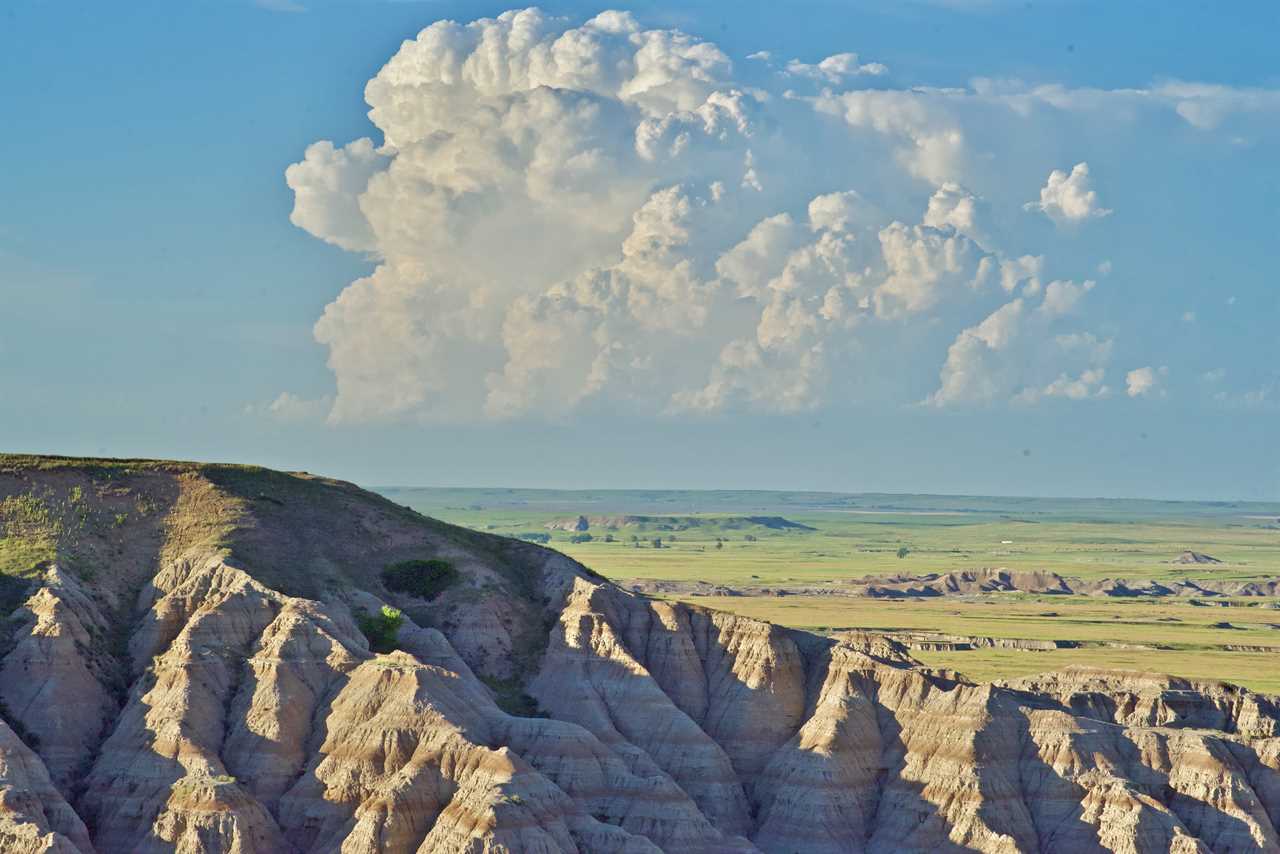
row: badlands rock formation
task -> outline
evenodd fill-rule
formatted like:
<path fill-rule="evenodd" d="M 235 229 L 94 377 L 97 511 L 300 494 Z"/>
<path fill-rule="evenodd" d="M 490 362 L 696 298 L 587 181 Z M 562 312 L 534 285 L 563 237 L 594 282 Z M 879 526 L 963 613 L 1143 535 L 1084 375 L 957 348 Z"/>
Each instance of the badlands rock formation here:
<path fill-rule="evenodd" d="M 627 515 L 601 516 L 580 516 L 557 519 L 544 525 L 545 529 L 573 532 L 582 532 L 601 529 L 608 531 L 631 529 L 639 531 L 682 531 L 707 527 L 728 530 L 759 528 L 771 530 L 798 530 L 813 531 L 813 527 L 778 516 L 703 516 L 697 515 L 677 516 Z"/>
<path fill-rule="evenodd" d="M 625 584 L 633 592 L 651 594 L 733 595 L 754 596 L 769 595 L 907 597 L 932 597 L 1016 592 L 1046 595 L 1086 595 L 1116 597 L 1150 596 L 1155 597 L 1175 596 L 1202 599 L 1217 597 L 1280 597 L 1280 578 L 1263 580 L 1181 579 L 1174 581 L 1115 579 L 1089 580 L 1050 572 L 988 568 L 916 575 L 874 576 L 815 585 L 786 585 L 733 587 L 693 581 L 635 579 Z"/>
<path fill-rule="evenodd" d="M 1119 673 L 1073 671 L 983 686 L 917 664 L 891 639 L 856 632 L 830 639 L 623 591 L 554 551 L 443 525 L 344 483 L 246 468 L 155 463 L 0 458 L 0 560 L 11 605 L 0 650 L 0 851 L 7 852 L 773 852 L 1280 852 L 1280 710 L 1275 701 L 1234 687 Z M 379 571 L 390 563 L 421 559 L 450 560 L 461 579 L 429 603 L 383 587 Z M 373 653 L 359 623 L 388 603 L 406 614 L 392 653 Z"/>

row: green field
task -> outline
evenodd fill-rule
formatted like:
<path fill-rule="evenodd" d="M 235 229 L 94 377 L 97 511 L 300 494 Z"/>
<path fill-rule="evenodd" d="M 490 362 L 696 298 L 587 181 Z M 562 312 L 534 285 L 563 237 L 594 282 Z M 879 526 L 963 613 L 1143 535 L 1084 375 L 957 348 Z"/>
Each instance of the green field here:
<path fill-rule="evenodd" d="M 903 632 L 937 632 L 952 635 L 1079 642 L 1086 647 L 1048 651 L 978 649 L 954 652 L 914 651 L 913 656 L 932 666 L 959 670 L 977 680 L 1012 678 L 1076 664 L 1175 674 L 1187 677 L 1230 680 L 1265 692 L 1280 693 L 1280 609 L 1270 607 L 1275 600 L 1238 601 L 1235 607 L 1196 607 L 1184 602 L 1141 598 L 1116 600 L 1084 596 L 1027 596 L 1018 593 L 903 601 L 849 597 L 681 597 L 703 605 L 809 630 L 830 631 L 853 628 Z M 1268 652 L 1227 652 L 1227 646 L 1273 648 Z"/>
<path fill-rule="evenodd" d="M 839 495 L 821 493 L 381 489 L 391 499 L 447 521 L 508 536 L 535 533 L 550 534 L 549 544 L 612 579 L 698 580 L 728 586 L 806 585 L 890 574 L 915 575 L 992 567 L 1047 571 L 1084 578 L 1242 580 L 1280 577 L 1280 504 L 931 496 Z M 1280 654 L 1227 651 L 1228 646 L 1280 647 L 1280 600 L 1256 598 L 1233 607 L 1197 607 L 1182 599 L 997 594 L 908 601 L 827 596 L 680 596 L 705 605 L 792 626 L 822 631 L 855 628 L 1078 642 L 1086 646 L 1049 652 L 993 649 L 912 653 L 929 665 L 957 669 L 979 680 L 1008 678 L 1079 663 L 1233 681 L 1264 691 L 1280 692 Z M 573 532 L 546 529 L 552 521 L 623 514 L 689 517 L 667 531 L 652 523 L 608 530 L 589 527 L 590 542 L 572 542 Z M 815 528 L 809 531 L 722 524 L 728 517 L 774 515 Z M 1183 565 L 1170 562 L 1186 549 L 1210 555 L 1223 563 Z"/>

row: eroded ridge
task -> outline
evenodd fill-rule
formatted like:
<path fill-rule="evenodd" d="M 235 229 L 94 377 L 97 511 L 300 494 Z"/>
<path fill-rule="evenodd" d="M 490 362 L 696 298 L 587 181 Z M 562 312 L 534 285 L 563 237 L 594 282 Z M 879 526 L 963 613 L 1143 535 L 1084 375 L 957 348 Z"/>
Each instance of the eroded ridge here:
<path fill-rule="evenodd" d="M 1280 709 L 1274 699 L 1229 686 L 1125 673 L 1073 670 L 991 686 L 923 667 L 890 638 L 855 632 L 828 638 L 624 591 L 555 552 L 443 526 L 344 484 L 276 474 L 234 476 L 197 470 L 144 474 L 165 489 L 148 554 L 124 542 L 129 566 L 84 571 L 85 550 L 63 541 L 25 577 L 24 597 L 7 621 L 0 671 L 0 850 L 8 852 L 879 852 L 1280 851 Z M 376 570 L 409 554 L 448 560 L 459 569 L 457 582 L 429 600 L 385 589 Z M 359 623 L 386 604 L 404 611 L 392 653 L 375 653 Z M 192 507 L 213 511 L 207 530 L 193 527 Z"/>

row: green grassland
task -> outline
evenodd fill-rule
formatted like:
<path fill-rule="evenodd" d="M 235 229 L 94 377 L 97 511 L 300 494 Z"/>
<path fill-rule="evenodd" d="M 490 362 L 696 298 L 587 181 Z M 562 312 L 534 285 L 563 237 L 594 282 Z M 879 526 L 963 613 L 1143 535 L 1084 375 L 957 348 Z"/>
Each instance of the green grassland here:
<path fill-rule="evenodd" d="M 1120 577 L 1166 579 L 1211 576 L 1222 580 L 1280 576 L 1280 505 L 1053 499 L 1007 499 L 922 496 L 867 496 L 861 504 L 791 500 L 809 493 L 781 493 L 771 502 L 765 493 L 676 493 L 680 500 L 657 502 L 653 492 L 567 493 L 539 490 L 476 490 L 382 489 L 390 499 L 449 522 L 511 536 L 537 531 L 551 534 L 551 545 L 612 578 L 693 579 L 726 584 L 813 582 L 897 573 L 918 574 L 995 566 L 1053 571 L 1089 579 Z M 708 517 L 747 514 L 775 514 L 814 527 L 815 531 L 721 528 L 712 524 L 675 532 L 625 528 L 613 531 L 591 530 L 592 541 L 573 544 L 570 532 L 545 530 L 545 523 L 578 515 L 680 514 L 682 506 L 687 514 Z M 1222 565 L 1177 565 L 1169 562 L 1187 548 L 1224 560 Z M 664 549 L 650 548 L 653 537 L 663 537 Z M 910 551 L 905 559 L 896 556 L 902 546 Z M 736 502 L 723 496 L 743 496 Z"/>
<path fill-rule="evenodd" d="M 730 586 L 804 585 L 890 574 L 918 574 L 990 567 L 1051 571 L 1083 578 L 1238 580 L 1280 577 L 1280 505 L 1256 503 L 862 495 L 845 496 L 822 493 L 382 489 L 390 499 L 449 522 L 508 536 L 537 532 L 551 535 L 550 545 L 612 579 L 698 580 Z M 1081 648 L 1040 651 L 993 649 L 913 653 L 928 665 L 959 670 L 978 680 L 1009 678 L 1079 664 L 1233 681 L 1263 691 L 1280 693 L 1280 653 L 1227 651 L 1226 646 L 1280 647 L 1280 613 L 1268 599 L 1241 600 L 1236 607 L 1198 607 L 1183 599 L 998 595 L 895 600 L 826 596 L 680 596 L 707 606 L 816 631 L 856 628 L 1079 642 Z M 591 541 L 572 542 L 573 533 L 545 528 L 549 522 L 579 516 L 634 514 L 698 516 L 701 525 L 672 531 L 647 526 L 589 530 Z M 811 531 L 716 525 L 719 517 L 774 514 L 815 528 Z M 1224 563 L 1183 565 L 1170 562 L 1186 549 L 1214 556 Z"/>
<path fill-rule="evenodd" d="M 1114 599 L 1085 596 L 1029 596 L 1016 594 L 901 601 L 850 597 L 681 597 L 691 602 L 822 633 L 854 628 L 902 632 L 936 632 L 950 635 L 1078 642 L 1085 647 L 1047 651 L 984 649 L 939 652 L 915 651 L 913 655 L 930 666 L 959 670 L 975 680 L 1006 679 L 1073 665 L 1082 665 L 1174 674 L 1187 677 L 1231 681 L 1262 691 L 1280 693 L 1280 610 L 1272 607 L 1274 600 L 1235 600 L 1234 607 L 1196 607 L 1183 600 Z M 1227 651 L 1227 646 L 1272 648 L 1277 651 Z"/>

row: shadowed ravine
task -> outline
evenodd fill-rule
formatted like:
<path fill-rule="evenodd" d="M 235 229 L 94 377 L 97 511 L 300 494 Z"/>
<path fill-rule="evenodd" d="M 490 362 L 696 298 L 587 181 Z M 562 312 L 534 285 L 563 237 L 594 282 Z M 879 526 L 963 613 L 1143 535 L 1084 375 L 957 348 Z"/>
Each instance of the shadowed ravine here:
<path fill-rule="evenodd" d="M 1047 852 L 1280 851 L 1280 711 L 1274 699 L 1229 686 L 1097 671 L 1052 673 L 998 688 L 921 667 L 893 640 L 859 632 L 830 639 L 621 590 L 555 551 L 440 524 L 346 483 L 244 467 L 0 457 L 6 614 L 0 649 L 0 852 L 711 852 Z M 459 577 L 431 602 L 386 589 L 379 573 L 399 560 L 448 560 Z M 357 620 L 388 602 L 404 612 L 394 653 L 372 653 Z"/>

